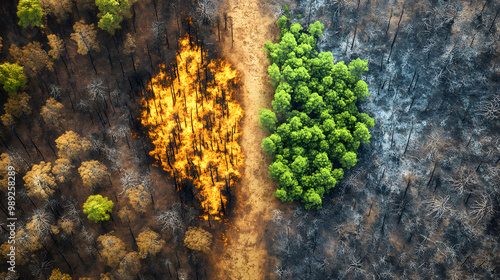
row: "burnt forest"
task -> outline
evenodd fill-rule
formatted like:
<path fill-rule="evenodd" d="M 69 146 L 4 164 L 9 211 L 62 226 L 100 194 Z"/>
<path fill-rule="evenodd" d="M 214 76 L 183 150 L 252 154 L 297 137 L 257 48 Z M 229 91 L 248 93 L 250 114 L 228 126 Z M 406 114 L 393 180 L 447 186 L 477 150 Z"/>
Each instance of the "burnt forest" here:
<path fill-rule="evenodd" d="M 96 0 L 1 0 L 0 13 L 0 279 L 87 280 L 168 279 L 185 280 L 360 279 L 500 279 L 500 0 Z"/>

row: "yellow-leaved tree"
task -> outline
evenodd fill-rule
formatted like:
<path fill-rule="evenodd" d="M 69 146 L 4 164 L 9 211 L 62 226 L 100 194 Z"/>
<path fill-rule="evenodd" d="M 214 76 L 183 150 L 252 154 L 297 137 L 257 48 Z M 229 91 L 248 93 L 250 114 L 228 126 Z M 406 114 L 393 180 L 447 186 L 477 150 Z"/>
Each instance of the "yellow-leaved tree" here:
<path fill-rule="evenodd" d="M 39 235 L 34 234 L 34 233 L 24 229 L 25 228 L 21 227 L 16 231 L 16 244 L 15 248 L 16 254 L 16 264 L 21 266 L 28 263 L 32 258 L 33 252 L 37 250 L 42 248 L 42 244 L 40 242 Z M 0 256 L 6 257 L 9 252 L 12 245 L 10 245 L 7 241 L 0 246 Z"/>
<path fill-rule="evenodd" d="M 165 241 L 160 239 L 158 233 L 151 230 L 146 230 L 141 232 L 136 240 L 137 242 L 140 257 L 144 259 L 150 256 L 154 257 L 162 248 L 165 244 Z"/>
<path fill-rule="evenodd" d="M 59 218 L 58 224 L 59 228 L 63 231 L 61 232 L 67 236 L 72 235 L 77 225 L 75 220 L 68 218 L 64 217 L 60 219 Z"/>
<path fill-rule="evenodd" d="M 91 145 L 90 141 L 83 137 L 72 131 L 68 131 L 58 138 L 55 142 L 58 149 L 58 154 L 59 158 L 66 158 L 72 160 L 76 159 L 83 153 L 90 149 Z"/>
<path fill-rule="evenodd" d="M 138 274 L 140 270 L 141 266 L 139 257 L 137 252 L 129 252 L 124 256 L 120 262 L 119 267 L 117 271 L 120 278 L 121 279 L 125 280 L 129 280 L 136 279 L 136 274 Z"/>
<path fill-rule="evenodd" d="M 17 119 L 21 118 L 23 114 L 26 116 L 31 114 L 31 108 L 28 101 L 32 98 L 28 94 L 23 92 L 24 93 L 17 93 L 9 94 L 9 97 L 7 101 L 4 105 L 5 113 L 1 118 L 2 122 L 5 126 L 11 126 L 15 124 Z"/>
<path fill-rule="evenodd" d="M 47 100 L 46 105 L 43 106 L 41 110 L 41 114 L 44 120 L 50 127 L 54 127 L 58 126 L 61 122 L 61 112 L 64 107 L 62 103 L 58 102 L 53 98 L 52 97 Z"/>
<path fill-rule="evenodd" d="M 28 196 L 32 198 L 38 198 L 42 200 L 46 199 L 53 194 L 57 185 L 54 177 L 51 172 L 51 162 L 47 163 L 42 161 L 38 164 L 33 166 L 31 170 L 27 172 L 23 179 L 25 182 L 26 187 Z"/>
<path fill-rule="evenodd" d="M 55 161 L 55 164 L 52 169 L 52 172 L 57 180 L 58 181 L 62 183 L 66 182 L 68 180 L 71 173 L 71 169 L 75 166 L 72 165 L 70 160 L 66 158 L 60 158 Z"/>
<path fill-rule="evenodd" d="M 145 213 L 147 205 L 150 203 L 150 197 L 147 192 L 143 186 L 144 185 L 137 185 L 137 186 L 127 189 L 126 193 L 126 197 L 129 199 L 130 203 L 134 210 L 140 213 Z"/>
<path fill-rule="evenodd" d="M 73 28 L 75 32 L 71 34 L 71 38 L 77 43 L 78 48 L 77 53 L 84 55 L 88 54 L 91 50 L 99 51 L 99 46 L 97 40 L 97 31 L 94 24 L 86 25 L 83 19 L 75 24 Z"/>
<path fill-rule="evenodd" d="M 47 53 L 54 59 L 58 59 L 63 54 L 64 50 L 64 41 L 58 36 L 54 34 L 49 34 L 51 35 L 47 35 L 48 41 L 48 43 L 51 48 L 51 50 Z"/>
<path fill-rule="evenodd" d="M 0 156 L 0 191 L 5 192 L 8 190 L 8 180 L 9 174 L 8 176 L 9 170 L 9 166 L 13 166 L 15 170 L 15 168 L 12 158 L 6 153 L 2 153 Z"/>
<path fill-rule="evenodd" d="M 132 35 L 133 34 L 128 33 L 126 37 L 125 44 L 124 42 L 124 47 L 123 49 L 125 54 L 132 54 L 135 52 L 136 48 L 135 41 Z"/>
<path fill-rule="evenodd" d="M 115 268 L 119 265 L 121 260 L 126 254 L 125 245 L 123 241 L 117 237 L 113 235 L 113 231 L 109 233 L 104 235 L 99 236 L 97 240 L 100 244 L 101 248 L 101 256 L 105 259 L 107 263 L 110 267 Z"/>
<path fill-rule="evenodd" d="M 31 216 L 28 223 L 26 225 L 26 230 L 31 234 L 37 237 L 38 239 L 43 240 L 48 234 L 52 234 L 52 232 L 58 232 L 58 228 L 53 225 L 53 217 L 49 213 L 42 209 L 36 209 Z"/>
<path fill-rule="evenodd" d="M 51 276 L 50 276 L 49 280 L 72 280 L 71 276 L 68 274 L 64 274 L 58 269 L 54 269 L 52 272 Z"/>
<path fill-rule="evenodd" d="M 38 42 L 29 42 L 25 47 L 20 48 L 15 45 L 11 45 L 10 49 L 10 53 L 18 63 L 24 67 L 25 71 L 31 76 L 36 76 L 45 70 L 53 71 L 53 62 L 46 51 L 42 47 L 42 45 Z"/>
<path fill-rule="evenodd" d="M 94 188 L 100 185 L 100 184 L 104 179 L 105 176 L 109 175 L 106 166 L 100 163 L 96 160 L 82 162 L 81 166 L 78 170 L 82 179 L 84 186 Z"/>
<path fill-rule="evenodd" d="M 100 280 L 115 280 L 115 278 L 111 272 L 106 272 L 108 273 L 101 273 L 100 276 Z"/>
<path fill-rule="evenodd" d="M 209 251 L 211 243 L 212 243 L 212 235 L 208 232 L 201 228 L 197 227 L 189 227 L 185 234 L 184 245 L 190 249 L 198 251 L 202 251 L 205 252 Z"/>

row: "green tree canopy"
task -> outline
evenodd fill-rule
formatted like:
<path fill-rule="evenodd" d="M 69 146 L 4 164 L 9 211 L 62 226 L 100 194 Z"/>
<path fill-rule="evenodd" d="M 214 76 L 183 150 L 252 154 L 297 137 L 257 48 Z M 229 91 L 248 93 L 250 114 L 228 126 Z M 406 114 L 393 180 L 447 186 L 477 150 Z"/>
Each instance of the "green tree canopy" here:
<path fill-rule="evenodd" d="M 98 15 L 99 19 L 98 27 L 104 30 L 109 32 L 110 34 L 114 35 L 116 29 L 121 29 L 120 24 L 124 18 L 131 18 L 130 8 L 136 0 L 96 0 L 95 2 L 100 11 Z"/>
<path fill-rule="evenodd" d="M 20 0 L 18 4 L 17 11 L 17 15 L 19 18 L 18 24 L 23 28 L 36 26 L 42 28 L 45 26 L 42 24 L 42 18 L 44 14 L 41 1 L 39 0 Z"/>
<path fill-rule="evenodd" d="M 323 196 L 343 178 L 344 168 L 351 169 L 357 162 L 357 150 L 361 143 L 368 143 L 371 136 L 368 130 L 374 126 L 374 120 L 366 114 L 358 112 L 357 103 L 369 96 L 367 84 L 361 80 L 363 73 L 368 70 L 367 61 L 359 59 L 351 61 L 348 66 L 342 61 L 335 64 L 333 56 L 330 52 L 318 53 L 316 44 L 325 26 L 319 22 L 312 23 L 306 30 L 298 23 L 291 23 L 289 18 L 282 16 L 277 23 L 281 30 L 278 43 L 267 42 L 264 49 L 268 53 L 271 65 L 268 69 L 269 78 L 276 90 L 272 104 L 273 110 L 261 110 L 259 118 L 261 126 L 270 131 L 271 135 L 263 139 L 261 148 L 274 158 L 269 167 L 270 177 L 278 181 L 278 188 L 274 194 L 282 201 L 300 201 L 305 204 L 306 209 L 321 208 Z"/>
<path fill-rule="evenodd" d="M 260 112 L 259 119 L 259 124 L 266 129 L 272 132 L 276 129 L 277 118 L 275 113 L 272 111 L 268 109 L 260 109 L 259 112 Z"/>
<path fill-rule="evenodd" d="M 26 85 L 26 76 L 23 71 L 23 67 L 16 64 L 11 64 L 7 62 L 0 65 L 0 82 L 3 86 L 4 90 L 10 93 L 16 93 L 20 89 L 24 88 Z"/>
<path fill-rule="evenodd" d="M 83 205 L 83 213 L 88 215 L 88 219 L 96 222 L 105 221 L 110 219 L 110 215 L 107 213 L 111 213 L 114 206 L 114 203 L 107 198 L 100 195 L 91 195 Z"/>

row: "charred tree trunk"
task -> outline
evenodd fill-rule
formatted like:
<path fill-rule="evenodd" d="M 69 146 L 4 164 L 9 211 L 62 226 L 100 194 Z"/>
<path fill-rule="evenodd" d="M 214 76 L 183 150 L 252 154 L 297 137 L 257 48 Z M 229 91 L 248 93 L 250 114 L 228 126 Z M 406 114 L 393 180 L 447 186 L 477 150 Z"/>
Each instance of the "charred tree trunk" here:
<path fill-rule="evenodd" d="M 387 64 L 389 62 L 392 54 L 393 48 L 394 45 L 397 38 L 397 36 L 399 32 L 400 25 L 402 18 L 402 17 L 404 13 L 405 7 L 403 4 L 403 6 L 400 17 L 398 23 L 396 31 L 392 41 L 390 50 L 389 55 L 387 60 Z"/>

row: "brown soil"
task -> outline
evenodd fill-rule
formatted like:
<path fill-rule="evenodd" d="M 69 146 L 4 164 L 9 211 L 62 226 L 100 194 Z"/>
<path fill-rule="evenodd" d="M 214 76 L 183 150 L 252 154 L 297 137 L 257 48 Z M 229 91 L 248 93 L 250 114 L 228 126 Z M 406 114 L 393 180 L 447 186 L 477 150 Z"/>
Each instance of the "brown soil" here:
<path fill-rule="evenodd" d="M 239 98 L 245 111 L 242 128 L 244 132 L 240 143 L 246 156 L 245 167 L 245 174 L 236 188 L 234 209 L 228 221 L 230 225 L 226 230 L 227 240 L 217 241 L 216 247 L 224 246 L 221 254 L 213 258 L 215 274 L 211 279 L 269 279 L 271 258 L 268 253 L 265 240 L 269 238 L 266 225 L 270 219 L 270 211 L 277 208 L 279 201 L 271 194 L 275 189 L 275 183 L 268 175 L 268 167 L 270 160 L 265 153 L 261 150 L 260 143 L 267 134 L 258 124 L 258 116 L 259 108 L 270 107 L 273 94 L 273 89 L 268 80 L 267 73 L 268 61 L 263 49 L 265 42 L 276 38 L 275 21 L 271 16 L 265 13 L 257 0 L 240 1 L 236 0 L 228 0 L 228 14 L 233 20 L 234 45 L 231 47 L 231 32 L 225 39 L 223 46 L 226 57 L 242 74 L 242 87 Z"/>

